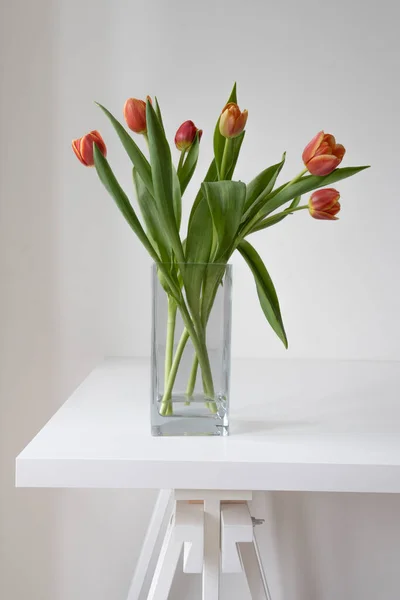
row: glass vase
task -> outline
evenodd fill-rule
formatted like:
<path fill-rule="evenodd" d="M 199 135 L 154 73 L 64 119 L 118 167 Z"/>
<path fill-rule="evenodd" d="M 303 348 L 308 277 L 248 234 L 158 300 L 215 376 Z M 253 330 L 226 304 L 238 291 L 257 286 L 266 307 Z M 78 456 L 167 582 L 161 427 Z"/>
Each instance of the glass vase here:
<path fill-rule="evenodd" d="M 231 311 L 232 265 L 215 264 L 166 265 L 167 269 L 178 271 L 181 291 L 179 301 L 167 293 L 164 278 L 157 265 L 153 265 L 152 276 L 153 301 L 152 322 L 151 402 L 151 431 L 154 436 L 192 436 L 201 435 L 224 436 L 229 434 L 229 394 L 231 339 Z M 189 288 L 192 281 L 197 281 L 197 287 Z"/>

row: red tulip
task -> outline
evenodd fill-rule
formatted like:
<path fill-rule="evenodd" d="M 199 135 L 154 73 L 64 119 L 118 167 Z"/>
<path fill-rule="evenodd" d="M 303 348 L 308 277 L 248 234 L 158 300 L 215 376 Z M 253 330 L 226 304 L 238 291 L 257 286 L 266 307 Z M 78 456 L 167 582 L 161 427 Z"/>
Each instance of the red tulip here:
<path fill-rule="evenodd" d="M 234 138 L 241 134 L 245 127 L 248 116 L 248 111 L 246 110 L 241 111 L 239 107 L 236 103 L 230 102 L 223 109 L 220 117 L 219 128 L 221 135 L 227 138 Z"/>
<path fill-rule="evenodd" d="M 311 196 L 308 204 L 310 213 L 313 218 L 321 220 L 337 220 L 336 214 L 340 211 L 340 205 L 339 201 L 340 195 L 338 191 L 332 188 L 326 188 L 315 191 Z"/>
<path fill-rule="evenodd" d="M 80 138 L 73 140 L 72 145 L 73 150 L 78 158 L 82 164 L 89 167 L 94 166 L 93 146 L 95 142 L 97 147 L 104 156 L 108 155 L 107 154 L 107 149 L 104 141 L 102 137 L 98 131 L 95 130 Z"/>
<path fill-rule="evenodd" d="M 346 150 L 341 144 L 337 144 L 333 135 L 324 133 L 322 130 L 312 139 L 303 151 L 302 159 L 309 172 L 314 175 L 320 176 L 324 176 L 329 174 L 336 169 L 342 160 Z"/>
<path fill-rule="evenodd" d="M 188 120 L 183 123 L 178 129 L 175 136 L 175 144 L 178 150 L 182 151 L 186 151 L 191 146 L 195 139 L 197 131 L 200 141 L 203 132 L 196 127 L 192 120 Z"/>
<path fill-rule="evenodd" d="M 147 133 L 146 112 L 146 103 L 145 101 L 133 98 L 129 98 L 125 103 L 124 108 L 124 117 L 128 127 L 134 132 L 139 134 L 143 134 Z M 151 98 L 147 95 L 147 99 L 151 102 Z"/>

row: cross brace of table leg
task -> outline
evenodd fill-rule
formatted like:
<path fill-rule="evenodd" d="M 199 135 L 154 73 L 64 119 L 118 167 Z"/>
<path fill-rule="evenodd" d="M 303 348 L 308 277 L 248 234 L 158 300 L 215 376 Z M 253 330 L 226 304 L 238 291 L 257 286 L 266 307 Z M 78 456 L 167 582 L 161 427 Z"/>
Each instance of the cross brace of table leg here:
<path fill-rule="evenodd" d="M 202 573 L 202 600 L 219 600 L 220 578 L 221 572 L 237 572 L 244 571 L 253 600 L 271 600 L 253 532 L 253 522 L 247 502 L 252 496 L 252 492 L 217 490 L 177 490 L 173 493 L 175 501 L 175 507 L 164 538 L 147 599 L 152 600 L 167 600 L 180 556 L 183 549 L 183 570 L 187 573 Z M 130 595 L 128 600 L 139 600 L 140 592 L 135 596 Z M 156 537 L 153 531 L 151 539 Z M 158 521 L 153 517 L 152 522 Z"/>

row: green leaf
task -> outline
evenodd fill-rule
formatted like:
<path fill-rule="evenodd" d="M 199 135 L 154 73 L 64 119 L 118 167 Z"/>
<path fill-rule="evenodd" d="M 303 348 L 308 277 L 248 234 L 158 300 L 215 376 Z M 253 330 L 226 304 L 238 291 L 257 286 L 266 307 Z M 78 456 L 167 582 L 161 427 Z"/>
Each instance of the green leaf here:
<path fill-rule="evenodd" d="M 261 218 L 271 213 L 290 200 L 297 197 L 305 194 L 315 189 L 331 185 L 341 180 L 352 176 L 370 167 L 366 166 L 348 167 L 337 169 L 327 176 L 316 176 L 312 175 L 306 176 L 294 183 L 290 185 L 285 184 L 273 192 L 265 201 L 259 213 L 259 217 Z"/>
<path fill-rule="evenodd" d="M 240 135 L 235 138 L 231 139 L 231 157 L 229 162 L 230 166 L 228 168 L 226 175 L 226 179 L 230 180 L 233 176 L 234 171 L 236 166 L 240 151 L 245 135 L 245 130 Z"/>
<path fill-rule="evenodd" d="M 160 108 L 157 97 L 156 96 L 154 100 L 155 104 L 154 109 L 159 121 L 163 131 L 165 134 L 165 130 L 162 117 Z"/>
<path fill-rule="evenodd" d="M 220 118 L 219 116 L 214 132 L 214 137 L 213 141 L 214 145 L 214 155 L 218 176 L 219 177 L 225 145 L 226 138 L 220 134 L 219 127 Z M 236 81 L 226 104 L 233 102 L 237 103 Z"/>
<path fill-rule="evenodd" d="M 149 163 L 144 155 L 129 134 L 121 124 L 105 107 L 98 103 L 96 103 L 106 115 L 109 119 L 121 141 L 128 155 L 150 193 L 153 193 L 153 188 L 151 168 Z"/>
<path fill-rule="evenodd" d="M 188 234 L 185 245 L 186 256 L 185 275 L 185 281 L 186 293 L 190 307 L 194 314 L 198 315 L 199 313 L 201 291 L 204 274 L 210 257 L 212 242 L 212 221 L 210 211 L 207 202 L 202 202 L 198 204 L 188 228 Z"/>
<path fill-rule="evenodd" d="M 202 188 L 200 188 L 193 203 L 189 219 L 189 223 L 188 227 L 190 227 L 191 221 L 199 204 L 203 201 L 206 202 L 203 192 Z M 215 159 L 213 159 L 208 170 L 203 182 L 212 182 L 218 180 L 218 176 L 216 168 Z"/>
<path fill-rule="evenodd" d="M 205 328 L 218 290 L 224 275 L 225 274 L 227 258 L 225 258 L 224 261 L 216 263 L 208 263 L 204 277 L 201 310 L 202 323 Z"/>
<path fill-rule="evenodd" d="M 273 215 L 269 217 L 264 221 L 263 221 L 258 225 L 255 226 L 250 232 L 250 233 L 254 233 L 259 230 L 268 228 L 280 222 L 288 216 L 289 215 L 283 215 L 279 213 L 277 215 Z M 262 222 L 262 226 L 260 226 L 261 224 Z"/>
<path fill-rule="evenodd" d="M 184 262 L 184 256 L 176 220 L 174 204 L 172 160 L 169 146 L 162 127 L 150 102 L 147 101 L 146 113 L 150 156 L 154 190 L 154 197 L 167 234 L 171 242 L 173 250 L 178 262 Z"/>
<path fill-rule="evenodd" d="M 280 222 L 290 215 L 280 213 L 271 216 L 267 220 L 260 222 L 264 225 L 260 227 L 256 226 L 251 230 L 251 234 L 258 230 L 267 228 Z M 301 196 L 297 196 L 292 202 L 287 210 L 293 209 L 297 207 L 301 200 Z"/>
<path fill-rule="evenodd" d="M 246 192 L 246 185 L 242 182 L 222 181 L 211 183 L 203 183 L 202 188 L 207 199 L 211 214 L 215 233 L 217 238 L 217 245 L 213 259 L 216 262 L 223 257 L 232 245 L 236 237 L 239 227 L 245 200 Z"/>
<path fill-rule="evenodd" d="M 301 199 L 301 195 L 300 195 L 296 197 L 295 197 L 291 204 L 290 203 L 289 209 L 292 209 L 297 208 L 297 207 L 300 203 Z"/>
<path fill-rule="evenodd" d="M 227 139 L 224 150 L 224 154 L 223 163 L 226 162 L 221 167 L 218 177 L 219 180 L 231 180 L 236 166 L 241 146 L 243 142 L 245 135 L 245 130 L 240 135 L 235 138 Z"/>
<path fill-rule="evenodd" d="M 199 136 L 197 131 L 195 138 L 187 154 L 186 158 L 182 167 L 178 169 L 178 175 L 180 183 L 181 193 L 183 195 L 194 173 L 197 164 L 199 152 Z"/>
<path fill-rule="evenodd" d="M 180 300 L 181 292 L 177 281 L 174 281 L 173 273 L 171 274 L 160 261 L 160 257 L 155 250 L 152 244 L 144 231 L 140 222 L 124 191 L 122 189 L 114 175 L 108 162 L 99 150 L 94 144 L 94 160 L 96 169 L 100 180 L 113 198 L 118 207 L 128 223 L 148 252 L 153 260 L 157 263 L 164 276 L 164 283 L 168 292 L 178 301 Z"/>
<path fill-rule="evenodd" d="M 181 223 L 182 211 L 182 197 L 180 183 L 178 175 L 176 169 L 172 164 L 172 170 L 173 192 L 173 205 L 175 218 L 178 231 L 179 233 Z"/>
<path fill-rule="evenodd" d="M 261 307 L 268 321 L 272 328 L 281 340 L 287 349 L 288 343 L 281 315 L 279 303 L 275 288 L 267 270 L 261 258 L 253 246 L 246 241 L 242 241 L 238 246 L 239 251 L 250 268 L 254 277 Z"/>
<path fill-rule="evenodd" d="M 214 151 L 215 162 L 217 169 L 218 177 L 219 179 L 224 150 L 226 141 L 226 138 L 221 135 L 219 129 L 219 118 L 214 131 L 214 137 L 213 141 Z"/>
<path fill-rule="evenodd" d="M 247 211 L 256 201 L 262 194 L 269 194 L 272 190 L 280 171 L 283 166 L 286 154 L 284 152 L 283 159 L 281 162 L 267 168 L 259 174 L 247 185 L 246 196 L 245 211 Z"/>
<path fill-rule="evenodd" d="M 267 197 L 271 192 L 280 173 L 284 165 L 286 154 L 284 153 L 282 160 L 278 163 L 269 167 L 263 171 L 254 179 L 248 184 L 246 194 L 245 213 L 242 219 L 242 223 L 249 222 L 258 212 L 265 202 Z"/>
<path fill-rule="evenodd" d="M 187 262 L 197 263 L 208 262 L 210 257 L 212 238 L 212 220 L 210 210 L 208 204 L 206 202 L 198 204 L 188 229 L 188 233 L 185 244 L 186 256 Z"/>
<path fill-rule="evenodd" d="M 235 81 L 230 95 L 227 102 L 228 103 L 232 102 L 237 103 L 237 85 Z"/>
<path fill-rule="evenodd" d="M 145 233 L 139 220 L 125 193 L 119 184 L 107 160 L 98 149 L 96 144 L 94 144 L 94 159 L 96 170 L 100 180 L 114 200 L 126 220 L 155 262 L 159 262 L 159 257 L 153 247 Z"/>
<path fill-rule="evenodd" d="M 152 244 L 158 251 L 158 252 L 163 263 L 171 263 L 171 245 L 168 239 L 165 235 L 165 231 L 155 201 L 141 179 L 135 168 L 133 168 L 132 172 L 135 189 L 138 202 L 147 230 L 147 234 Z"/>

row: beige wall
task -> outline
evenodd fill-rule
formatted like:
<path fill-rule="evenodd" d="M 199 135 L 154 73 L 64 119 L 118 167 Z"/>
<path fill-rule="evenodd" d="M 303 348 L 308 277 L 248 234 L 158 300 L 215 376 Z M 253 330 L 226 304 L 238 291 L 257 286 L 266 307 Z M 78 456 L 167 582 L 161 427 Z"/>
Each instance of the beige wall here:
<path fill-rule="evenodd" d="M 36 598 L 53 598 L 55 587 L 54 554 L 56 550 L 56 516 L 58 493 L 45 491 L 41 493 L 14 489 L 14 456 L 50 416 L 60 401 L 60 390 L 56 388 L 60 354 L 55 316 L 56 276 L 55 253 L 54 154 L 53 150 L 54 90 L 50 74 L 54 69 L 51 26 L 51 0 L 38 2 L 36 6 L 20 2 L 2 3 L 0 20 L 1 70 L 0 241 L 1 289 L 0 384 L 0 597 L 18 600 L 30 595 Z"/>
<path fill-rule="evenodd" d="M 85 84 L 87 68 L 79 51 L 73 73 L 81 82 L 78 91 L 69 87 L 68 72 L 64 72 L 58 45 L 72 41 L 63 38 L 61 6 L 52 0 L 17 1 L 0 4 L 1 83 L 0 173 L 0 598 L 11 600 L 78 600 L 125 597 L 146 524 L 154 492 L 142 492 L 23 490 L 14 488 L 14 458 L 106 351 L 103 318 L 107 301 L 107 254 L 110 244 L 107 217 L 90 189 L 88 173 L 72 160 L 65 171 L 70 152 L 70 139 L 85 127 L 83 121 L 90 118 L 91 104 L 80 101 L 87 90 L 90 97 L 95 82 L 107 77 L 103 60 Z M 74 25 L 75 40 L 83 37 L 89 26 L 89 16 L 99 10 L 100 3 L 88 2 L 81 8 L 82 22 Z M 104 40 L 91 34 L 85 46 L 88 53 L 103 49 Z M 70 131 L 62 107 L 74 102 L 76 111 Z"/>

